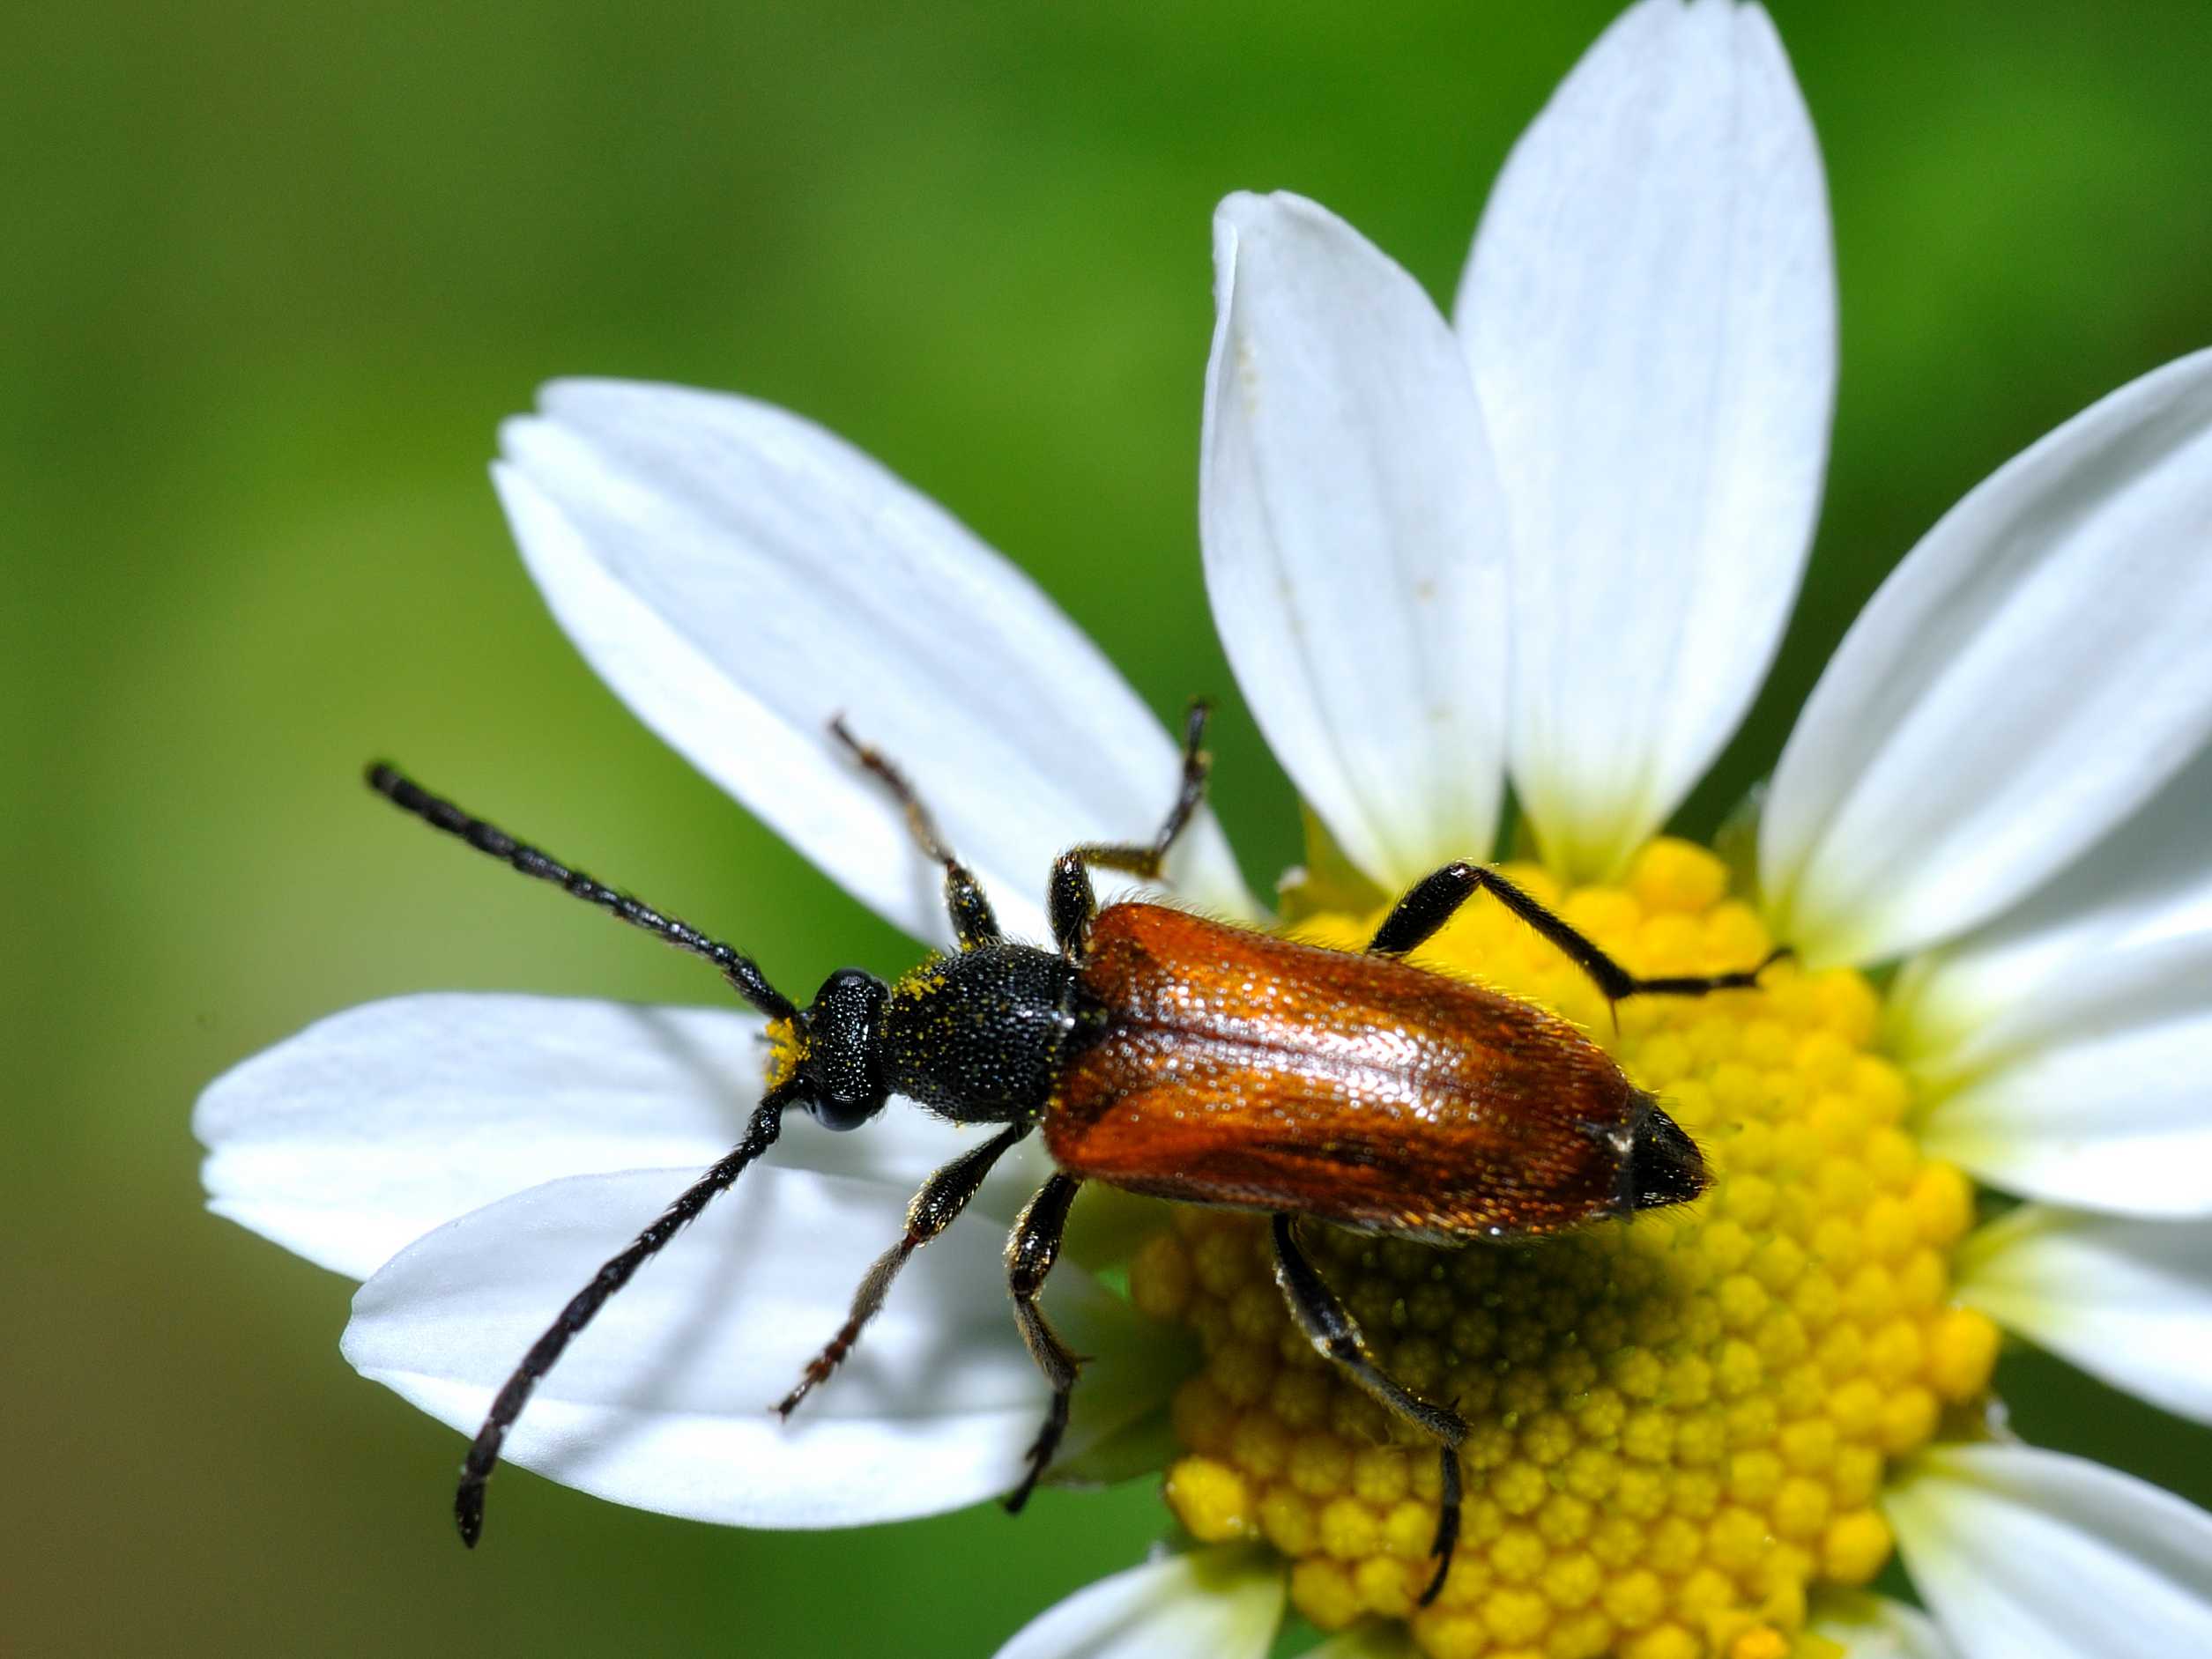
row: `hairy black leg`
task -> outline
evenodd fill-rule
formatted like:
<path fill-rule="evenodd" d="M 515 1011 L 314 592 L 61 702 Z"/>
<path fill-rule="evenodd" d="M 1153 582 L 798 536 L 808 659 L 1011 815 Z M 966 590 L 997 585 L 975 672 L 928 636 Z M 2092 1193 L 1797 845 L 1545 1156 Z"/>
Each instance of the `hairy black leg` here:
<path fill-rule="evenodd" d="M 868 1322 L 880 1310 L 893 1280 L 917 1250 L 942 1233 L 971 1201 L 991 1166 L 1005 1152 L 1030 1131 L 1028 1123 L 1015 1123 L 938 1170 L 922 1188 L 909 1206 L 903 1237 L 872 1264 L 856 1292 L 848 1319 L 821 1352 L 806 1366 L 799 1381 L 776 1406 L 778 1413 L 787 1418 L 813 1388 L 827 1379 L 850 1352 Z"/>
<path fill-rule="evenodd" d="M 1089 930 L 1097 911 L 1095 895 L 1080 848 L 1063 853 L 1055 862 L 1048 889 L 1048 914 L 1056 948 L 1072 960 L 1080 960 L 1087 945 Z"/>
<path fill-rule="evenodd" d="M 1187 710 L 1179 794 L 1154 840 L 1149 844 L 1086 843 L 1071 849 L 1057 859 L 1048 892 L 1048 908 L 1056 944 L 1069 957 L 1080 957 L 1097 907 L 1087 871 L 1092 867 L 1116 870 L 1146 879 L 1156 879 L 1169 853 L 1203 800 L 1212 758 L 1203 748 L 1203 737 L 1211 707 L 1204 699 L 1194 699 Z"/>
<path fill-rule="evenodd" d="M 712 962 L 742 998 L 771 1018 L 798 1020 L 798 1010 L 769 983 L 755 963 L 727 944 L 708 939 L 690 926 L 561 863 L 541 850 L 523 843 L 447 800 L 434 796 L 387 765 L 377 762 L 367 769 L 367 784 L 402 808 L 529 876 L 547 881 L 677 947 Z"/>
<path fill-rule="evenodd" d="M 903 774 L 877 750 L 856 739 L 840 715 L 829 722 L 832 734 L 867 771 L 872 772 L 902 805 L 910 835 L 923 853 L 943 867 L 945 900 L 960 948 L 964 952 L 1002 937 L 991 905 L 974 873 L 954 855 L 939 834 L 931 814 Z"/>
<path fill-rule="evenodd" d="M 1036 1303 L 1043 1284 L 1059 1253 L 1070 1205 L 1080 1182 L 1065 1174 L 1055 1174 L 1032 1198 L 1016 1222 L 1006 1252 L 1010 1286 L 1019 1328 L 1030 1353 L 1054 1391 L 1045 1422 L 1027 1454 L 1028 1468 L 1019 1485 L 1003 1500 L 1007 1512 L 1019 1514 L 1050 1464 L 1068 1425 L 1070 1394 L 1082 1363 L 1053 1329 Z"/>
<path fill-rule="evenodd" d="M 1440 1515 L 1430 1553 L 1437 1561 L 1436 1572 L 1419 1601 L 1424 1607 L 1435 1600 L 1448 1574 L 1459 1532 L 1461 1497 L 1458 1452 L 1470 1433 L 1469 1425 L 1457 1412 L 1420 1398 L 1383 1370 L 1369 1351 L 1357 1323 L 1320 1276 L 1296 1241 L 1294 1216 L 1278 1212 L 1272 1218 L 1277 1280 L 1295 1322 L 1312 1345 L 1387 1410 L 1415 1426 L 1440 1443 L 1442 1463 Z"/>
<path fill-rule="evenodd" d="M 481 1535 L 486 1485 L 498 1462 L 504 1441 L 538 1383 L 607 1300 L 776 1140 L 783 1111 L 798 1092 L 793 1085 L 769 1092 L 756 1109 L 739 1145 L 687 1189 L 626 1248 L 607 1261 L 536 1341 L 499 1392 L 464 1460 L 455 1500 L 455 1517 L 463 1543 L 473 1548 Z"/>
<path fill-rule="evenodd" d="M 1753 968 L 1709 975 L 1643 978 L 1631 974 L 1578 930 L 1509 880 L 1485 867 L 1461 862 L 1438 869 L 1409 889 L 1382 923 L 1368 947 L 1370 952 L 1395 956 L 1410 952 L 1432 937 L 1477 892 L 1487 891 L 1580 967 L 1610 1001 L 1652 994 L 1699 996 L 1724 989 L 1756 988 L 1761 971 L 1793 952 L 1778 946 Z"/>

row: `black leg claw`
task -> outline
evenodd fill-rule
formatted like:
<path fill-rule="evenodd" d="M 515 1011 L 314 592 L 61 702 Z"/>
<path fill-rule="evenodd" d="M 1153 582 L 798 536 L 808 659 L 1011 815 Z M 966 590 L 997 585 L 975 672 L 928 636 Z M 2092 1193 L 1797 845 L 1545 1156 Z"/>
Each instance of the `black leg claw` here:
<path fill-rule="evenodd" d="M 1007 1513 L 1019 1515 L 1043 1477 L 1064 1434 L 1067 1423 L 1066 1403 L 1064 1396 L 1055 1400 L 1055 1409 L 1025 1455 L 1028 1467 L 1020 1485 L 1002 1500 Z"/>
<path fill-rule="evenodd" d="M 1460 1523 L 1461 1490 L 1458 1457 L 1451 1448 L 1441 1448 L 1441 1488 L 1438 1525 L 1430 1552 L 1437 1563 L 1433 1578 L 1418 1599 L 1418 1605 L 1425 1608 L 1435 1602 L 1443 1589 L 1454 1558 Z"/>

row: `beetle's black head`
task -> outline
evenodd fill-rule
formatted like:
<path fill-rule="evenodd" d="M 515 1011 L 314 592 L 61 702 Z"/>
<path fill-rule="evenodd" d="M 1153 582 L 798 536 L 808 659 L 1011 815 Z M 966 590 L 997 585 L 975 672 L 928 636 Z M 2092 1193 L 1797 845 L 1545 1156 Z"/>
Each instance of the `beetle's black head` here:
<path fill-rule="evenodd" d="M 878 1024 L 889 989 L 882 981 L 858 970 L 846 969 L 833 973 L 823 983 L 805 1016 L 803 1031 L 796 1035 L 797 1051 L 792 1062 L 801 1085 L 800 1103 L 826 1128 L 839 1130 L 856 1129 L 883 1109 L 888 1092 L 883 1079 Z"/>
<path fill-rule="evenodd" d="M 1704 1161 L 1696 1143 L 1666 1114 L 1647 1098 L 1635 1121 L 1619 1174 L 1617 1209 L 1622 1214 L 1686 1203 L 1698 1197 L 1711 1182 Z"/>

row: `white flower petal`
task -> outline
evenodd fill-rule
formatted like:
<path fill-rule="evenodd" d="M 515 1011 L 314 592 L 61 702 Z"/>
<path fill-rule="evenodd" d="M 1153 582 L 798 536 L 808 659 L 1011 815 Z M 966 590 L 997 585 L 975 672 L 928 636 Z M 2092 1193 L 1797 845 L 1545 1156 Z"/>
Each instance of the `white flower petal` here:
<path fill-rule="evenodd" d="M 917 853 L 891 799 L 829 737 L 835 714 L 906 771 L 954 848 L 979 871 L 1009 932 L 1043 937 L 1043 893 L 1052 857 L 1077 840 L 1148 841 L 1176 796 L 1177 747 L 1095 648 L 1030 581 L 941 509 L 842 441 L 791 413 L 731 396 L 620 382 L 560 382 L 544 390 L 540 415 L 508 422 L 494 477 L 526 561 L 557 618 L 591 664 L 641 719 L 865 902 L 919 938 L 947 939 L 938 870 Z M 1200 903 L 1236 915 L 1252 910 L 1215 823 L 1202 815 L 1172 865 L 1181 890 Z"/>
<path fill-rule="evenodd" d="M 2212 871 L 2202 830 L 2212 818 L 2212 750 L 2206 751 L 2141 811 L 2023 903 L 1971 933 L 1908 964 L 1891 998 L 1891 1042 L 1932 1103 L 1925 1128 L 1930 1148 L 1994 1185 L 2090 1208 L 2164 1215 L 2212 1214 L 2212 1122 L 2202 1081 L 2212 1066 Z"/>
<path fill-rule="evenodd" d="M 1064 1600 L 1029 1623 L 998 1651 L 997 1659 L 1262 1659 L 1272 1645 L 1281 1615 L 1288 1584 L 1279 1559 L 1246 1546 L 1220 1546 L 1154 1560 L 1099 1581 Z"/>
<path fill-rule="evenodd" d="M 2141 998 L 2175 1002 L 2162 956 L 2173 948 L 2212 949 L 2212 852 L 2204 844 L 2203 827 L 2212 821 L 2212 747 L 2208 747 L 2134 816 L 2027 899 L 1994 920 L 1911 961 L 1891 996 L 1892 1036 L 1920 1077 L 1937 1082 L 1956 1081 L 2015 1055 L 2061 1041 L 2109 1027 Z M 2183 974 L 2181 989 L 2199 989 L 2197 1000 L 2212 1001 L 2202 974 Z"/>
<path fill-rule="evenodd" d="M 1809 545 L 1822 486 L 1837 367 L 1833 263 L 1821 163 L 1810 121 L 1772 25 L 1760 7 L 1646 0 L 1614 22 L 1572 72 L 1518 144 L 1489 198 L 1454 314 L 1473 372 L 1511 517 L 1512 777 L 1548 861 L 1577 874 L 1609 874 L 1667 818 L 1741 721 L 1777 649 Z"/>
<path fill-rule="evenodd" d="M 1234 195 L 1215 215 L 1217 321 L 1207 377 L 1200 497 L 1206 574 L 1214 617 L 1243 691 L 1276 754 L 1347 855 L 1384 885 L 1406 885 L 1447 859 L 1488 855 L 1502 791 L 1506 642 L 1503 517 L 1473 390 L 1446 323 L 1411 278 L 1341 220 L 1298 196 Z"/>
<path fill-rule="evenodd" d="M 1858 1592 L 1845 1592 L 1824 1596 L 1815 1604 L 1810 1627 L 1813 1633 L 1841 1646 L 1849 1659 L 1953 1659 L 1954 1651 L 1934 1623 L 1918 1611 L 1889 1598 Z"/>
<path fill-rule="evenodd" d="M 2026 1205 L 1973 1233 L 1958 1256 L 1956 1296 L 2091 1374 L 2177 1413 L 2212 1422 L 2212 1224 L 2139 1220 Z"/>
<path fill-rule="evenodd" d="M 1957 1163 L 1990 1184 L 2060 1203 L 2127 1213 L 2176 1217 L 2212 1215 L 2212 1110 L 2208 1109 L 2205 1080 L 2212 1055 L 2212 1004 L 2203 1001 L 2204 974 L 2212 968 L 2212 951 L 2201 937 L 2147 946 L 2096 962 L 2083 995 L 2058 1002 L 2047 1042 L 2016 1052 L 1934 1100 L 1921 1128 L 1923 1145 L 1931 1154 Z"/>
<path fill-rule="evenodd" d="M 912 1260 L 850 1360 L 784 1425 L 770 1408 L 839 1326 L 867 1265 L 902 1233 L 905 1200 L 880 1183 L 762 1165 L 749 1171 L 604 1307 L 540 1386 L 507 1443 L 506 1459 L 586 1491 L 656 1511 L 718 1522 L 790 1528 L 857 1524 L 945 1511 L 1012 1488 L 1043 1418 L 1049 1394 L 1016 1333 L 1006 1303 L 1000 1227 L 964 1217 Z M 473 1433 L 499 1385 L 570 1296 L 699 1174 L 674 1168 L 555 1181 L 462 1217 L 405 1250 L 359 1291 L 343 1347 L 350 1362 L 443 1421 Z M 1063 1262 L 1046 1292 L 1047 1308 L 1078 1351 L 1096 1356 L 1076 1390 L 1069 1456 L 1157 1404 L 1177 1378 L 1172 1333 L 1141 1320 L 1078 1268 Z"/>
<path fill-rule="evenodd" d="M 760 1095 L 765 1055 L 759 1018 L 710 1009 L 657 1008 L 525 996 L 440 994 L 394 998 L 333 1015 L 233 1069 L 206 1088 L 195 1111 L 194 1131 L 210 1152 L 202 1172 L 212 1210 L 322 1265 L 363 1278 L 414 1239 L 467 1211 L 559 1176 L 628 1168 L 709 1165 L 737 1142 Z M 792 1112 L 775 1162 L 875 1180 L 909 1196 L 932 1168 L 975 1141 L 966 1133 L 896 1104 L 859 1132 L 835 1135 Z M 987 1214 L 1009 1218 L 1043 1175 L 1027 1144 L 1007 1155 L 978 1200 Z"/>
<path fill-rule="evenodd" d="M 2212 1516 L 2169 1492 L 2086 1459 L 2018 1446 L 1985 1445 L 1932 1450 L 1909 1465 L 1885 1500 L 1915 1583 L 1965 1659 L 2160 1659 L 2212 1651 Z"/>
<path fill-rule="evenodd" d="M 2022 898 L 2129 816 L 2203 748 L 2212 726 L 2212 352 L 2173 362 L 2109 396 L 2002 467 L 1942 519 L 1888 580 L 1846 636 L 1798 722 L 1777 770 L 1761 826 L 1761 878 L 1779 932 L 1816 961 L 1881 959 L 1954 936 Z"/>

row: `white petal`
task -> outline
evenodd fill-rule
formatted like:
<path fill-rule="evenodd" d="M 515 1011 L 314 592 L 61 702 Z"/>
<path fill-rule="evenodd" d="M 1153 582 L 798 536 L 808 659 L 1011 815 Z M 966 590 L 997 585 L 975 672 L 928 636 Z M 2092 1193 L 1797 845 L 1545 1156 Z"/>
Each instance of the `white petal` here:
<path fill-rule="evenodd" d="M 2012 1054 L 1934 1102 L 1923 1124 L 1923 1146 L 1997 1187 L 2086 1208 L 2172 1217 L 2212 1215 L 2212 1114 L 2204 1083 L 2212 1056 L 2212 1004 L 2201 1000 L 2212 952 L 2200 938 L 2144 946 L 2097 963 L 2106 971 L 2075 996 L 2056 1003 L 2047 1041 Z"/>
<path fill-rule="evenodd" d="M 1231 196 L 1215 215 L 1217 321 L 1208 370 L 1201 471 L 1201 530 L 1212 612 L 1246 699 L 1280 759 L 1348 856 L 1384 885 L 1405 885 L 1448 859 L 1488 855 L 1502 790 L 1505 648 L 1503 515 L 1472 384 L 1444 322 L 1414 280 L 1340 219 L 1296 196 Z"/>
<path fill-rule="evenodd" d="M 2049 1046 L 2054 1026 L 2063 1040 L 2108 1026 L 2131 1000 L 2159 989 L 2143 978 L 2141 960 L 2177 944 L 2195 946 L 2212 940 L 2212 855 L 2202 833 L 2212 818 L 2212 747 L 2206 748 L 2135 814 L 2025 900 L 1976 929 L 1913 960 L 1891 996 L 1893 1036 L 1922 1078 L 1946 1082 L 1966 1077 L 2023 1050 Z"/>
<path fill-rule="evenodd" d="M 1815 1604 L 1810 1627 L 1814 1633 L 1842 1647 L 1848 1659 L 1953 1659 L 1954 1650 L 1934 1623 L 1917 1610 L 1889 1598 L 1854 1591 L 1825 1595 Z"/>
<path fill-rule="evenodd" d="M 955 1508 L 1013 1487 L 1046 1407 L 1047 1390 L 1016 1334 L 1006 1301 L 1002 1228 L 965 1217 L 913 1258 L 850 1359 L 783 1425 L 770 1408 L 842 1321 L 861 1274 L 903 1228 L 904 1199 L 882 1184 L 765 1165 L 752 1169 L 606 1305 L 541 1385 L 508 1441 L 506 1459 L 586 1491 L 659 1512 L 732 1524 L 813 1528 L 897 1519 Z M 571 1178 L 535 1188 L 449 1223 L 396 1257 L 359 1292 L 344 1345 L 348 1360 L 443 1421 L 472 1433 L 501 1382 L 572 1293 L 698 1175 L 694 1169 Z M 1177 1379 L 1172 1334 L 1140 1319 L 1079 1269 L 1063 1262 L 1045 1295 L 1048 1310 L 1078 1351 L 1097 1356 L 1077 1387 L 1069 1456 L 1154 1405 Z"/>
<path fill-rule="evenodd" d="M 508 422 L 495 478 L 525 559 L 556 618 L 597 670 L 643 722 L 876 911 L 921 938 L 946 939 L 939 870 L 918 855 L 887 793 L 834 743 L 827 728 L 835 714 L 909 774 L 955 850 L 979 871 L 1010 933 L 1043 937 L 1043 892 L 1052 857 L 1077 840 L 1148 841 L 1176 796 L 1177 747 L 1100 653 L 1030 581 L 942 510 L 841 440 L 788 412 L 731 396 L 620 382 L 561 382 L 544 390 L 540 415 Z M 1202 904 L 1242 915 L 1251 909 L 1216 826 L 1205 817 L 1192 826 L 1173 868 L 1182 889 Z"/>
<path fill-rule="evenodd" d="M 212 1210 L 323 1266 L 365 1278 L 414 1239 L 467 1211 L 558 1176 L 629 1168 L 709 1165 L 736 1143 L 761 1092 L 765 1055 L 758 1018 L 716 1010 L 646 1007 L 528 996 L 420 995 L 368 1004 L 324 1019 L 219 1078 L 199 1099 L 193 1129 L 210 1153 L 202 1171 Z M 777 1163 L 876 1179 L 903 1196 L 973 1137 L 897 1104 L 857 1132 L 835 1136 L 793 1112 L 774 1158 Z M 1034 1157 L 1009 1155 L 978 1202 L 989 1214 L 1009 1218 L 1042 1176 Z"/>
<path fill-rule="evenodd" d="M 2169 1492 L 2086 1459 L 2018 1446 L 1985 1445 L 1931 1451 L 1911 1463 L 1885 1500 L 1914 1581 L 1964 1659 L 2160 1659 L 2212 1651 L 2212 1516 Z"/>
<path fill-rule="evenodd" d="M 1834 268 L 1821 162 L 1808 115 L 1771 24 L 1759 7 L 1645 0 L 1607 30 L 1518 143 L 1489 198 L 1454 315 L 1473 367 L 1511 517 L 1512 776 L 1548 860 L 1577 874 L 1608 874 L 1667 818 L 1739 722 L 1776 651 L 1809 545 L 1822 485 L 1836 374 Z"/>
<path fill-rule="evenodd" d="M 2106 1381 L 2198 1421 L 2212 1421 L 2212 1225 L 2098 1216 L 2027 1204 L 1973 1233 L 1959 1255 L 1956 1292 L 1961 1300 Z"/>
<path fill-rule="evenodd" d="M 999 1649 L 996 1659 L 1260 1659 L 1270 1650 L 1281 1615 L 1287 1586 L 1280 1559 L 1245 1546 L 1221 1546 L 1166 1558 L 1117 1574 L 1070 1596 L 1032 1621 Z"/>
<path fill-rule="evenodd" d="M 2206 752 L 2134 817 L 2025 901 L 1993 922 L 1908 965 L 1892 997 L 1892 1042 L 1933 1104 L 1925 1126 L 1929 1148 L 1993 1184 L 2086 1207 L 2150 1214 L 2212 1215 L 2212 1119 L 2202 1081 L 2212 1070 L 2212 865 L 2202 829 L 2212 818 L 2212 751 Z"/>
<path fill-rule="evenodd" d="M 1761 875 L 1779 932 L 1815 960 L 1878 960 L 1956 935 L 2022 898 L 2126 818 L 2202 749 L 2212 723 L 2212 352 L 2174 362 L 2111 395 L 1999 470 L 1940 522 L 1884 584 L 1843 641 L 1798 722 L 1776 773 L 1762 825 Z"/>

